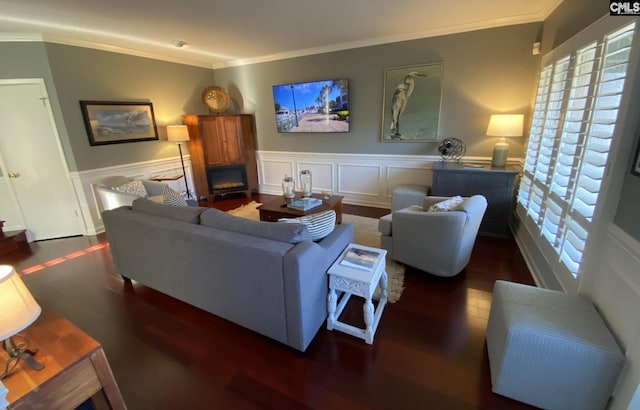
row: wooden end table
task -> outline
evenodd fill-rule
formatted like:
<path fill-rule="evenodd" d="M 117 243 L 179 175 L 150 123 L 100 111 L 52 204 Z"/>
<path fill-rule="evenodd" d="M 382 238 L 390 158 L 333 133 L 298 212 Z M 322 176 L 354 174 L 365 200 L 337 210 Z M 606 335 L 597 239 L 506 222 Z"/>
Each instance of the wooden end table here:
<path fill-rule="evenodd" d="M 342 222 L 342 202 L 343 196 L 333 195 L 326 199 L 323 198 L 323 195 L 314 193 L 311 197 L 315 198 L 322 199 L 322 204 L 313 208 L 303 211 L 286 207 L 286 204 L 293 200 L 302 199 L 301 193 L 296 193 L 296 198 L 286 199 L 281 196 L 273 200 L 269 201 L 258 207 L 260 218 L 261 221 L 276 222 L 281 218 L 293 218 L 318 213 L 323 211 L 332 210 L 336 211 L 336 223 L 339 224 Z"/>
<path fill-rule="evenodd" d="M 327 330 L 335 329 L 365 340 L 369 344 L 373 344 L 373 339 L 387 301 L 387 295 L 386 250 L 351 243 L 328 270 L 329 278 L 328 311 Z M 340 316 L 352 294 L 364 298 L 363 311 L 366 329 L 362 329 L 339 321 Z M 340 263 L 347 252 L 353 248 L 368 250 L 379 254 L 372 268 L 368 270 L 346 266 Z M 380 283 L 381 294 L 375 311 L 372 301 L 375 289 Z M 342 296 L 339 302 L 337 292 L 341 292 Z"/>
<path fill-rule="evenodd" d="M 8 390 L 6 399 L 9 404 L 8 409 L 42 409 L 50 410 L 75 408 L 102 390 L 111 409 L 127 409 L 101 345 L 95 340 L 65 319 L 54 314 L 43 310 L 39 318 L 30 326 L 21 333 L 29 339 L 29 347 L 40 351 L 33 357 L 45 366 L 42 370 L 33 370 L 25 363 L 20 361 L 17 366 L 2 382 Z M 0 352 L 0 360 L 3 364 L 7 357 L 6 353 Z"/>

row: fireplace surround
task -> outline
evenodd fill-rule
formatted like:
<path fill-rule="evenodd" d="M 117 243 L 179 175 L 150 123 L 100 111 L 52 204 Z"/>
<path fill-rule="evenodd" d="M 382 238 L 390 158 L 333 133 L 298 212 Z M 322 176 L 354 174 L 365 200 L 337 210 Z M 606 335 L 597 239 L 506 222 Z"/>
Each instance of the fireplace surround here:
<path fill-rule="evenodd" d="M 247 179 L 246 168 L 244 164 L 231 164 L 233 165 L 213 166 L 206 167 L 207 181 L 209 189 L 209 194 L 216 196 L 217 195 L 226 194 L 234 192 L 244 191 L 248 188 Z"/>

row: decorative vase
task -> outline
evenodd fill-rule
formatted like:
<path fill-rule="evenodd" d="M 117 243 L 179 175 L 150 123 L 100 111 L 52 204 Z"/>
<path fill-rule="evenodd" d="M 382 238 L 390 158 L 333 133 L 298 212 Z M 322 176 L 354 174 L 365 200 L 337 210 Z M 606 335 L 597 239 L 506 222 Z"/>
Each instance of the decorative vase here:
<path fill-rule="evenodd" d="M 312 194 L 312 174 L 310 170 L 300 170 L 300 189 L 303 197 L 310 197 Z"/>
<path fill-rule="evenodd" d="M 294 186 L 295 186 L 294 182 L 294 178 L 289 176 L 285 174 L 284 179 L 283 177 L 282 184 L 283 194 L 284 198 L 293 198 L 295 197 Z"/>

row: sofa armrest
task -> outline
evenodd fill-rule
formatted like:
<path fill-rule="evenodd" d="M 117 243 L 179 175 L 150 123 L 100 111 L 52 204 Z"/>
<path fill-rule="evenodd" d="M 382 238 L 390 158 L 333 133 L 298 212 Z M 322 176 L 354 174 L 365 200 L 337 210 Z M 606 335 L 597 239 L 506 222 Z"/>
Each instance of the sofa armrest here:
<path fill-rule="evenodd" d="M 422 266 L 421 261 L 429 261 L 429 265 L 438 266 L 445 270 L 451 270 L 450 266 L 456 259 L 455 255 L 459 254 L 460 239 L 464 229 L 467 218 L 467 213 L 461 211 L 441 212 L 428 212 L 407 208 L 393 213 L 392 220 L 393 258 L 412 266 Z"/>
<path fill-rule="evenodd" d="M 102 211 L 114 209 L 123 206 L 131 206 L 132 202 L 140 197 L 133 195 L 125 193 L 120 192 L 110 188 L 103 186 L 96 186 L 95 189 L 102 204 Z"/>
<path fill-rule="evenodd" d="M 287 344 L 304 352 L 326 319 L 327 309 L 328 278 L 326 272 L 331 264 L 336 260 L 347 245 L 353 241 L 353 226 L 349 224 L 342 224 L 336 226 L 333 232 L 319 242 L 303 241 L 297 244 L 283 257 L 284 273 L 284 293 L 287 316 Z"/>
<path fill-rule="evenodd" d="M 340 255 L 347 245 L 353 242 L 354 238 L 354 227 L 350 224 L 337 224 L 333 232 L 316 243 L 325 250 L 326 257 L 323 268 L 326 271 Z"/>

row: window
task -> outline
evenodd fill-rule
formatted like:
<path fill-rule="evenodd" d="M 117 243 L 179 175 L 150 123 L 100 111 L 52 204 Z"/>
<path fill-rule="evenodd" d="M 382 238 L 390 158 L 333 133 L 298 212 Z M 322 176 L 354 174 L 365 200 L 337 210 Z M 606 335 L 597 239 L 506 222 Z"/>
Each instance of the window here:
<path fill-rule="evenodd" d="M 601 186 L 605 175 L 609 151 L 614 133 L 624 87 L 635 27 L 633 23 L 560 56 L 551 56 L 541 69 L 534 106 L 524 167 L 518 197 L 518 213 L 534 236 L 539 237 L 538 244 L 547 261 L 553 266 L 563 266 L 575 279 L 579 274 L 583 255 L 593 221 Z"/>

